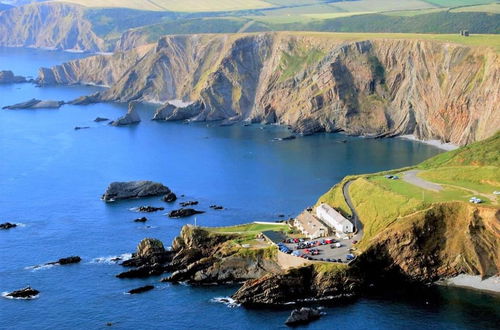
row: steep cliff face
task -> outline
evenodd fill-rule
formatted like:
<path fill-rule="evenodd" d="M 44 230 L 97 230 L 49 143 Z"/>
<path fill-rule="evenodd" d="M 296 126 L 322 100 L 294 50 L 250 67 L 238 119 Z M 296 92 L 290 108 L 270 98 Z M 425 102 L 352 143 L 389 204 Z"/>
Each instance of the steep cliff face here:
<path fill-rule="evenodd" d="M 102 55 L 89 57 L 79 60 L 71 61 L 50 69 L 48 68 L 41 68 L 39 72 L 39 82 L 43 84 L 63 84 L 67 85 L 78 84 L 93 84 L 107 86 L 111 86 L 142 58 L 153 46 L 147 45 L 135 49 L 126 53 L 118 52 L 111 55 Z"/>
<path fill-rule="evenodd" d="M 62 3 L 37 3 L 2 11 L 0 13 L 0 45 L 12 47 L 25 47 L 48 48 L 83 51 L 103 51 L 105 48 L 104 41 L 95 34 L 89 21 L 84 18 L 84 12 L 83 7 Z"/>
<path fill-rule="evenodd" d="M 428 282 L 461 274 L 479 275 L 483 277 L 498 276 L 500 268 L 500 210 L 494 207 L 469 205 L 461 202 L 435 204 L 431 209 L 403 219 L 388 228 L 373 239 L 374 243 L 360 256 L 359 261 L 366 269 L 375 268 L 382 272 L 389 270 L 396 270 L 412 280 Z"/>
<path fill-rule="evenodd" d="M 127 101 L 133 99 L 164 102 L 171 99 L 198 100 L 203 104 L 203 110 L 193 116 L 191 120 L 213 120 L 230 119 L 291 125 L 298 132 L 334 131 L 341 130 L 351 134 L 382 136 L 413 134 L 422 139 L 435 138 L 462 145 L 492 136 L 500 125 L 499 107 L 500 81 L 500 58 L 494 50 L 426 40 L 380 39 L 353 41 L 338 38 L 333 34 L 289 33 L 263 33 L 244 35 L 202 35 L 165 37 L 152 49 L 121 75 L 118 70 L 108 82 L 113 86 L 99 96 L 103 100 Z M 80 64 L 67 71 L 55 66 L 52 71 L 66 73 L 51 82 L 66 83 L 66 76 L 79 77 Z M 99 66 L 100 59 L 88 60 L 85 66 Z M 112 58 L 105 66 L 115 66 Z M 86 68 L 87 72 L 98 71 L 94 68 Z M 97 73 L 95 81 L 102 78 Z M 135 51 L 127 53 L 134 57 Z"/>

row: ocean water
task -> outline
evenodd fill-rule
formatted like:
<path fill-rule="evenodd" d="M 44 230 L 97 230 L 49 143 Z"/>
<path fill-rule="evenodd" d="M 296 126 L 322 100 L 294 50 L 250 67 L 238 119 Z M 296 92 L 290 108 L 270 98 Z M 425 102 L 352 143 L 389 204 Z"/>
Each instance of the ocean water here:
<path fill-rule="evenodd" d="M 124 268 L 110 262 L 110 257 L 132 252 L 143 237 L 156 237 L 168 245 L 184 224 L 193 223 L 194 218 L 172 220 L 162 214 L 179 205 L 171 205 L 154 198 L 105 204 L 99 198 L 111 181 L 145 179 L 163 182 L 185 200 L 197 200 L 206 213 L 197 217 L 198 225 L 221 226 L 259 220 L 278 220 L 278 214 L 293 216 L 309 205 L 347 174 L 377 171 L 415 164 L 442 151 L 431 146 L 399 139 L 376 140 L 348 137 L 338 134 L 320 134 L 289 141 L 272 141 L 289 134 L 286 129 L 278 127 L 242 126 L 220 127 L 215 124 L 160 123 L 151 121 L 154 105 L 143 105 L 138 109 L 143 121 L 135 126 L 116 128 L 92 121 L 98 116 L 114 119 L 126 112 L 126 105 L 106 103 L 87 106 L 64 106 L 59 109 L 14 111 L 0 110 L 0 221 L 24 224 L 18 228 L 0 232 L 0 292 L 15 290 L 29 284 L 42 292 L 38 299 L 27 301 L 0 298 L 0 329 L 104 329 L 108 321 L 117 329 L 179 329 L 192 328 L 215 329 L 264 329 L 285 328 L 283 323 L 291 310 L 231 308 L 212 299 L 233 294 L 238 286 L 218 286 L 196 287 L 159 283 L 157 278 L 138 280 L 121 280 L 114 277 Z M 457 288 L 438 288 L 413 297 L 392 295 L 359 299 L 351 303 L 325 307 L 326 316 L 306 327 L 312 329 L 336 328 L 341 329 L 413 329 L 422 328 L 479 329 L 494 328 L 500 322 L 499 297 Z M 51 65 L 85 55 L 27 49 L 0 48 L 0 70 L 11 69 L 17 74 L 36 76 L 39 67 Z M 81 86 L 38 88 L 30 84 L 0 85 L 0 107 L 34 98 L 66 101 L 94 92 L 98 88 Z M 164 206 L 165 211 L 145 215 L 150 219 L 146 224 L 133 223 L 133 219 L 142 215 L 128 210 L 139 205 Z M 71 255 L 80 255 L 83 260 L 80 264 L 33 269 L 29 267 Z M 125 291 L 147 284 L 156 285 L 155 290 L 139 295 L 126 295 Z M 213 211 L 207 207 L 212 204 L 222 204 L 227 210 Z M 83 130 L 74 130 L 74 126 L 91 126 Z"/>

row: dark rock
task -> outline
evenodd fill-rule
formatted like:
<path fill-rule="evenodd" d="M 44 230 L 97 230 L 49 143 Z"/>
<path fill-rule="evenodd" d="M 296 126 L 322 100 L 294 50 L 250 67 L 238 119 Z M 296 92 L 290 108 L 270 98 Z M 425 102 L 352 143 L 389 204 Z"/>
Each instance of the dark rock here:
<path fill-rule="evenodd" d="M 115 126 L 122 126 L 134 124 L 139 123 L 141 120 L 136 110 L 136 106 L 137 102 L 130 102 L 128 105 L 128 112 L 123 116 L 114 121 L 110 122 L 110 125 Z"/>
<path fill-rule="evenodd" d="M 23 83 L 28 82 L 26 78 L 21 76 L 15 76 L 12 71 L 0 71 L 0 84 L 20 83 Z"/>
<path fill-rule="evenodd" d="M 85 126 L 81 127 L 80 126 L 76 126 L 74 129 L 74 130 L 89 129 L 90 127 L 89 126 Z"/>
<path fill-rule="evenodd" d="M 140 217 L 142 218 L 138 218 L 133 221 L 136 222 L 141 222 L 143 223 L 149 220 L 145 217 Z"/>
<path fill-rule="evenodd" d="M 14 223 L 5 222 L 7 223 L 0 224 L 0 229 L 5 230 L 6 230 L 17 227 L 17 224 L 12 224 Z"/>
<path fill-rule="evenodd" d="M 283 218 L 286 216 L 283 214 L 279 214 L 278 217 Z"/>
<path fill-rule="evenodd" d="M 182 202 L 179 204 L 183 207 L 190 206 L 198 205 L 198 201 L 188 201 L 186 202 Z"/>
<path fill-rule="evenodd" d="M 143 212 L 150 213 L 163 210 L 165 209 L 162 207 L 145 206 L 141 206 L 136 209 L 139 212 Z"/>
<path fill-rule="evenodd" d="M 130 294 L 137 294 L 149 291 L 155 288 L 151 285 L 147 285 L 145 286 L 144 286 L 130 290 L 130 291 L 127 292 Z"/>
<path fill-rule="evenodd" d="M 82 259 L 78 256 L 70 256 L 72 257 L 63 258 L 59 259 L 58 262 L 61 265 L 71 264 L 75 263 L 79 263 L 81 260 Z"/>
<path fill-rule="evenodd" d="M 98 122 L 109 121 L 109 119 L 107 118 L 100 117 L 96 117 L 94 120 L 94 122 Z"/>
<path fill-rule="evenodd" d="M 171 211 L 168 216 L 171 218 L 179 218 L 188 217 L 197 214 L 201 214 L 205 212 L 203 211 L 196 210 L 189 208 L 182 208 L 180 209 Z"/>
<path fill-rule="evenodd" d="M 33 298 L 39 294 L 40 293 L 39 291 L 28 286 L 29 287 L 22 288 L 24 289 L 17 290 L 7 294 L 8 297 L 19 298 L 29 299 Z"/>
<path fill-rule="evenodd" d="M 128 182 L 114 182 L 109 185 L 105 193 L 103 194 L 102 199 L 107 202 L 123 199 L 137 198 L 161 195 L 170 193 L 170 189 L 162 184 L 150 181 L 132 181 Z"/>
<path fill-rule="evenodd" d="M 173 202 L 177 200 L 177 197 L 175 193 L 171 192 L 167 194 L 161 199 L 165 202 L 169 202 L 167 203 Z"/>
<path fill-rule="evenodd" d="M 123 272 L 117 275 L 116 276 L 116 277 L 121 278 L 143 278 L 151 276 L 162 275 L 165 271 L 165 267 L 160 264 L 156 263 L 154 264 L 146 264 L 141 266 L 137 268 L 132 269 L 128 271 Z"/>
<path fill-rule="evenodd" d="M 210 205 L 210 208 L 216 210 L 220 210 L 224 209 L 223 206 L 217 205 Z"/>
<path fill-rule="evenodd" d="M 122 278 L 147 277 L 148 276 L 162 274 L 167 269 L 164 265 L 172 259 L 172 252 L 166 251 L 161 241 L 153 238 L 146 238 L 141 241 L 137 247 L 136 251 L 131 259 L 125 261 L 120 265 L 127 267 L 139 267 L 117 275 L 117 277 Z"/>
<path fill-rule="evenodd" d="M 285 322 L 285 324 L 291 326 L 301 324 L 306 324 L 318 319 L 321 317 L 321 313 L 318 309 L 305 307 L 301 307 L 303 308 L 293 310 L 290 315 Z"/>

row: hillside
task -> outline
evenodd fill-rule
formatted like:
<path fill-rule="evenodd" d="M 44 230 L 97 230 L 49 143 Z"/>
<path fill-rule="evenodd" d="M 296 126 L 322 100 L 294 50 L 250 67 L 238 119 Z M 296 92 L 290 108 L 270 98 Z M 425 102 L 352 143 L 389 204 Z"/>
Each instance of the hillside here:
<path fill-rule="evenodd" d="M 259 279 L 247 281 L 233 296 L 237 301 L 247 305 L 283 304 L 293 300 L 308 298 L 321 299 L 344 299 L 378 288 L 386 288 L 391 291 L 400 289 L 406 283 L 428 283 L 451 278 L 463 274 L 479 276 L 483 279 L 500 275 L 500 207 L 493 201 L 477 205 L 451 195 L 446 190 L 433 193 L 430 199 L 421 195 L 421 190 L 413 194 L 411 189 L 401 189 L 402 180 L 390 180 L 383 176 L 390 173 L 402 176 L 411 169 L 407 168 L 380 173 L 348 177 L 320 198 L 319 202 L 326 202 L 342 210 L 346 204 L 338 197 L 346 180 L 352 180 L 349 193 L 364 227 L 364 236 L 356 251 L 357 260 L 347 267 L 334 264 L 320 264 L 295 269 L 279 274 L 269 274 Z M 454 151 L 441 154 L 416 167 L 425 173 L 459 167 L 466 168 L 473 166 L 476 172 L 491 168 L 491 176 L 487 183 L 477 180 L 475 176 L 462 174 L 461 179 L 465 184 L 454 182 L 454 190 L 469 190 L 468 185 L 473 182 L 477 185 L 492 185 L 500 191 L 500 171 L 498 159 L 500 152 L 500 132 L 491 138 Z M 288 291 L 290 286 L 294 287 L 293 292 Z"/>
<path fill-rule="evenodd" d="M 79 50 L 92 52 L 101 51 L 127 50 L 156 41 L 165 35 L 209 33 L 223 33 L 277 31 L 379 32 L 396 33 L 454 33 L 466 29 L 475 34 L 499 34 L 499 4 L 482 1 L 471 3 L 479 5 L 448 8 L 419 0 L 402 2 L 394 0 L 369 1 L 365 0 L 336 2 L 319 0 L 301 1 L 225 1 L 182 2 L 169 0 L 150 2 L 132 0 L 122 1 L 106 1 L 106 7 L 102 7 L 102 1 L 76 0 L 69 2 L 39 2 L 6 10 L 0 10 L 0 46 L 21 46 Z M 464 5 L 459 1 L 448 1 L 446 6 L 450 7 Z"/>
<path fill-rule="evenodd" d="M 100 56 L 72 62 L 40 71 L 40 84 L 106 83 L 112 87 L 98 95 L 100 100 L 125 102 L 134 99 L 146 101 L 163 102 L 174 99 L 199 102 L 200 108 L 176 111 L 179 115 L 172 116 L 168 111 L 159 113 L 156 119 L 172 119 L 249 121 L 290 125 L 298 132 L 307 134 L 320 131 L 344 131 L 350 134 L 376 136 L 392 136 L 411 133 L 422 139 L 436 139 L 463 145 L 492 136 L 500 125 L 497 103 L 500 87 L 500 59 L 497 51 L 484 47 L 472 47 L 446 42 L 442 35 L 404 35 L 296 33 L 264 33 L 252 34 L 177 36 L 164 37 L 142 57 L 137 59 L 135 51 L 117 55 L 112 58 Z M 124 58 L 130 65 L 127 70 L 113 70 L 121 67 Z M 482 40 L 471 37 L 460 39 L 467 43 Z M 485 41 L 500 39 L 495 35 Z"/>

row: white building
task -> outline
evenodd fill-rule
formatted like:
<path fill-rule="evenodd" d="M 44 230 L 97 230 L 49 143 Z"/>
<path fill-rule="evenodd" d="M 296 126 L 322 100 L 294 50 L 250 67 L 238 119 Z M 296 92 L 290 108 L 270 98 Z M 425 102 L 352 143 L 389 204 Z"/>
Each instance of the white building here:
<path fill-rule="evenodd" d="M 314 239 L 327 236 L 328 232 L 328 228 L 310 213 L 306 211 L 296 217 L 294 224 L 304 235 L 311 239 Z"/>
<path fill-rule="evenodd" d="M 335 229 L 337 233 L 351 233 L 354 231 L 354 227 L 353 223 L 344 217 L 338 212 L 330 206 L 322 202 L 316 209 L 316 213 L 317 217 L 321 219 L 325 224 Z"/>

